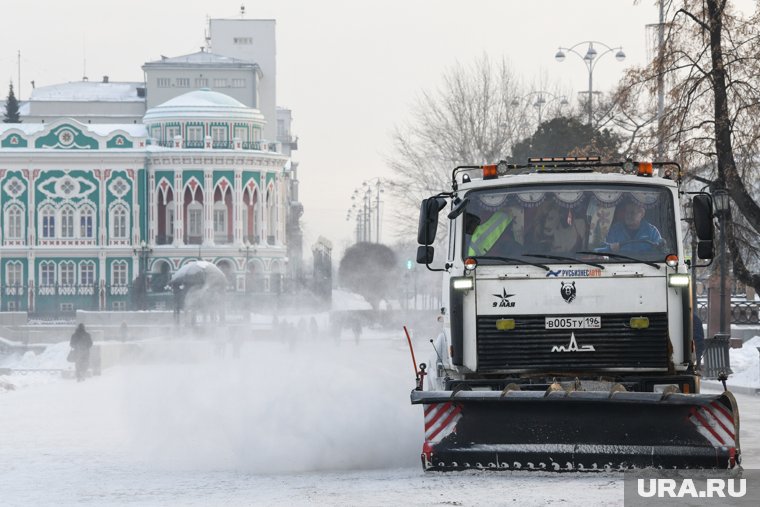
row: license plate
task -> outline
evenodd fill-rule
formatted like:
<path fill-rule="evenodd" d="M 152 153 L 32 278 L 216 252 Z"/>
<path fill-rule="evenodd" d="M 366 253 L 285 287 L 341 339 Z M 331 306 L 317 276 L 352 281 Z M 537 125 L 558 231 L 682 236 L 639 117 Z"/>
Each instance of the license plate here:
<path fill-rule="evenodd" d="M 545 329 L 597 329 L 601 328 L 601 316 L 586 316 L 582 317 L 545 317 Z"/>

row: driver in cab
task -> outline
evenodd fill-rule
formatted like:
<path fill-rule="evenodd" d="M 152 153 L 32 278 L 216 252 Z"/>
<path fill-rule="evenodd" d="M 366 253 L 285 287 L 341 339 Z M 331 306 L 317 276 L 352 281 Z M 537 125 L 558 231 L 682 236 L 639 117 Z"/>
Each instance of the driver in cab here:
<path fill-rule="evenodd" d="M 646 211 L 645 206 L 630 198 L 624 204 L 621 215 L 619 220 L 612 224 L 607 235 L 605 248 L 614 253 L 619 252 L 647 252 L 664 243 L 660 233 L 656 227 L 644 219 Z"/>
<path fill-rule="evenodd" d="M 467 213 L 465 223 L 466 234 L 471 234 L 470 241 L 467 251 L 467 256 L 508 256 L 512 254 L 516 245 L 513 233 L 515 218 L 514 214 L 510 209 L 499 206 L 505 200 L 506 194 L 492 194 L 481 196 L 478 203 L 480 206 L 471 213 Z"/>

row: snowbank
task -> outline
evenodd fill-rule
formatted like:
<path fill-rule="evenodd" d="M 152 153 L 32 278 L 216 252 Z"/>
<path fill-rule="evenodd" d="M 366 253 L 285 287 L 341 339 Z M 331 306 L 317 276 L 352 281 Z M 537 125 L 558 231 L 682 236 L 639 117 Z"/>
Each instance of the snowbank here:
<path fill-rule="evenodd" d="M 751 340 L 744 342 L 742 348 L 736 349 L 730 349 L 730 361 L 731 369 L 734 373 L 729 376 L 728 383 L 736 386 L 760 388 L 760 353 L 758 353 L 758 347 L 760 347 L 760 336 L 755 336 Z"/>
<path fill-rule="evenodd" d="M 371 306 L 364 297 L 358 294 L 341 290 L 333 290 L 332 295 L 332 308 L 338 310 L 372 310 Z"/>

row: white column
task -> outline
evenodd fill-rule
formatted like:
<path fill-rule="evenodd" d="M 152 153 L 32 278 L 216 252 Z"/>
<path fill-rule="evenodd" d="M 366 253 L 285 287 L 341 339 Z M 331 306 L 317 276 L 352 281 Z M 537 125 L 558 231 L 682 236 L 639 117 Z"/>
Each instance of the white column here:
<path fill-rule="evenodd" d="M 242 178 L 242 169 L 235 168 L 234 173 L 234 180 L 232 196 L 233 196 L 233 240 L 235 245 L 242 245 L 243 241 L 243 228 L 242 197 L 243 193 Z"/>
<path fill-rule="evenodd" d="M 204 223 L 203 246 L 210 246 L 214 245 L 213 232 L 213 201 L 214 197 L 213 192 L 213 173 L 211 169 L 205 167 L 204 172 L 204 181 L 203 185 L 204 193 L 204 202 L 203 209 Z"/>
<path fill-rule="evenodd" d="M 174 204 L 175 208 L 174 225 L 174 235 L 173 246 L 182 246 L 184 243 L 184 222 L 185 218 L 183 214 L 184 202 L 184 191 L 182 179 L 182 171 L 178 169 L 174 169 Z"/>
<path fill-rule="evenodd" d="M 101 168 L 99 180 L 100 182 L 100 187 L 98 209 L 98 230 L 99 246 L 103 247 L 107 245 L 107 238 L 108 238 L 106 217 L 107 213 L 106 204 L 106 196 L 107 192 L 106 183 L 107 180 L 106 175 L 106 170 Z"/>
<path fill-rule="evenodd" d="M 156 240 L 157 216 L 155 171 L 149 171 L 147 163 L 145 169 L 148 173 L 149 186 L 148 195 L 148 202 L 146 202 L 146 206 L 149 213 L 149 221 L 148 240 L 149 244 L 155 244 Z"/>
<path fill-rule="evenodd" d="M 36 200 L 36 179 L 32 169 L 28 169 L 27 172 L 28 176 L 27 187 L 28 203 L 27 214 L 28 218 L 27 222 L 28 226 L 28 230 L 27 247 L 33 247 L 36 242 L 37 215 Z"/>

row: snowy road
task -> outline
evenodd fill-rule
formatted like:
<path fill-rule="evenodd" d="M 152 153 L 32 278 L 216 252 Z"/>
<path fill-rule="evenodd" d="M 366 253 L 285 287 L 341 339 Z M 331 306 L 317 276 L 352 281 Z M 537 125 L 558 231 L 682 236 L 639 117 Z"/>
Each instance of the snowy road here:
<path fill-rule="evenodd" d="M 102 375 L 81 383 L 53 377 L 27 381 L 28 386 L 0 394 L 0 503 L 5 506 L 50 505 L 420 505 L 623 505 L 622 477 L 616 474 L 458 473 L 424 475 L 417 460 L 422 439 L 420 407 L 410 407 L 411 361 L 400 336 L 365 340 L 358 346 L 346 340 L 338 346 L 328 342 L 295 344 L 267 343 L 244 349 L 241 359 L 215 357 L 209 344 L 170 342 L 145 362 L 106 369 Z M 760 468 L 760 398 L 738 394 L 742 417 L 742 441 L 745 468 Z"/>

